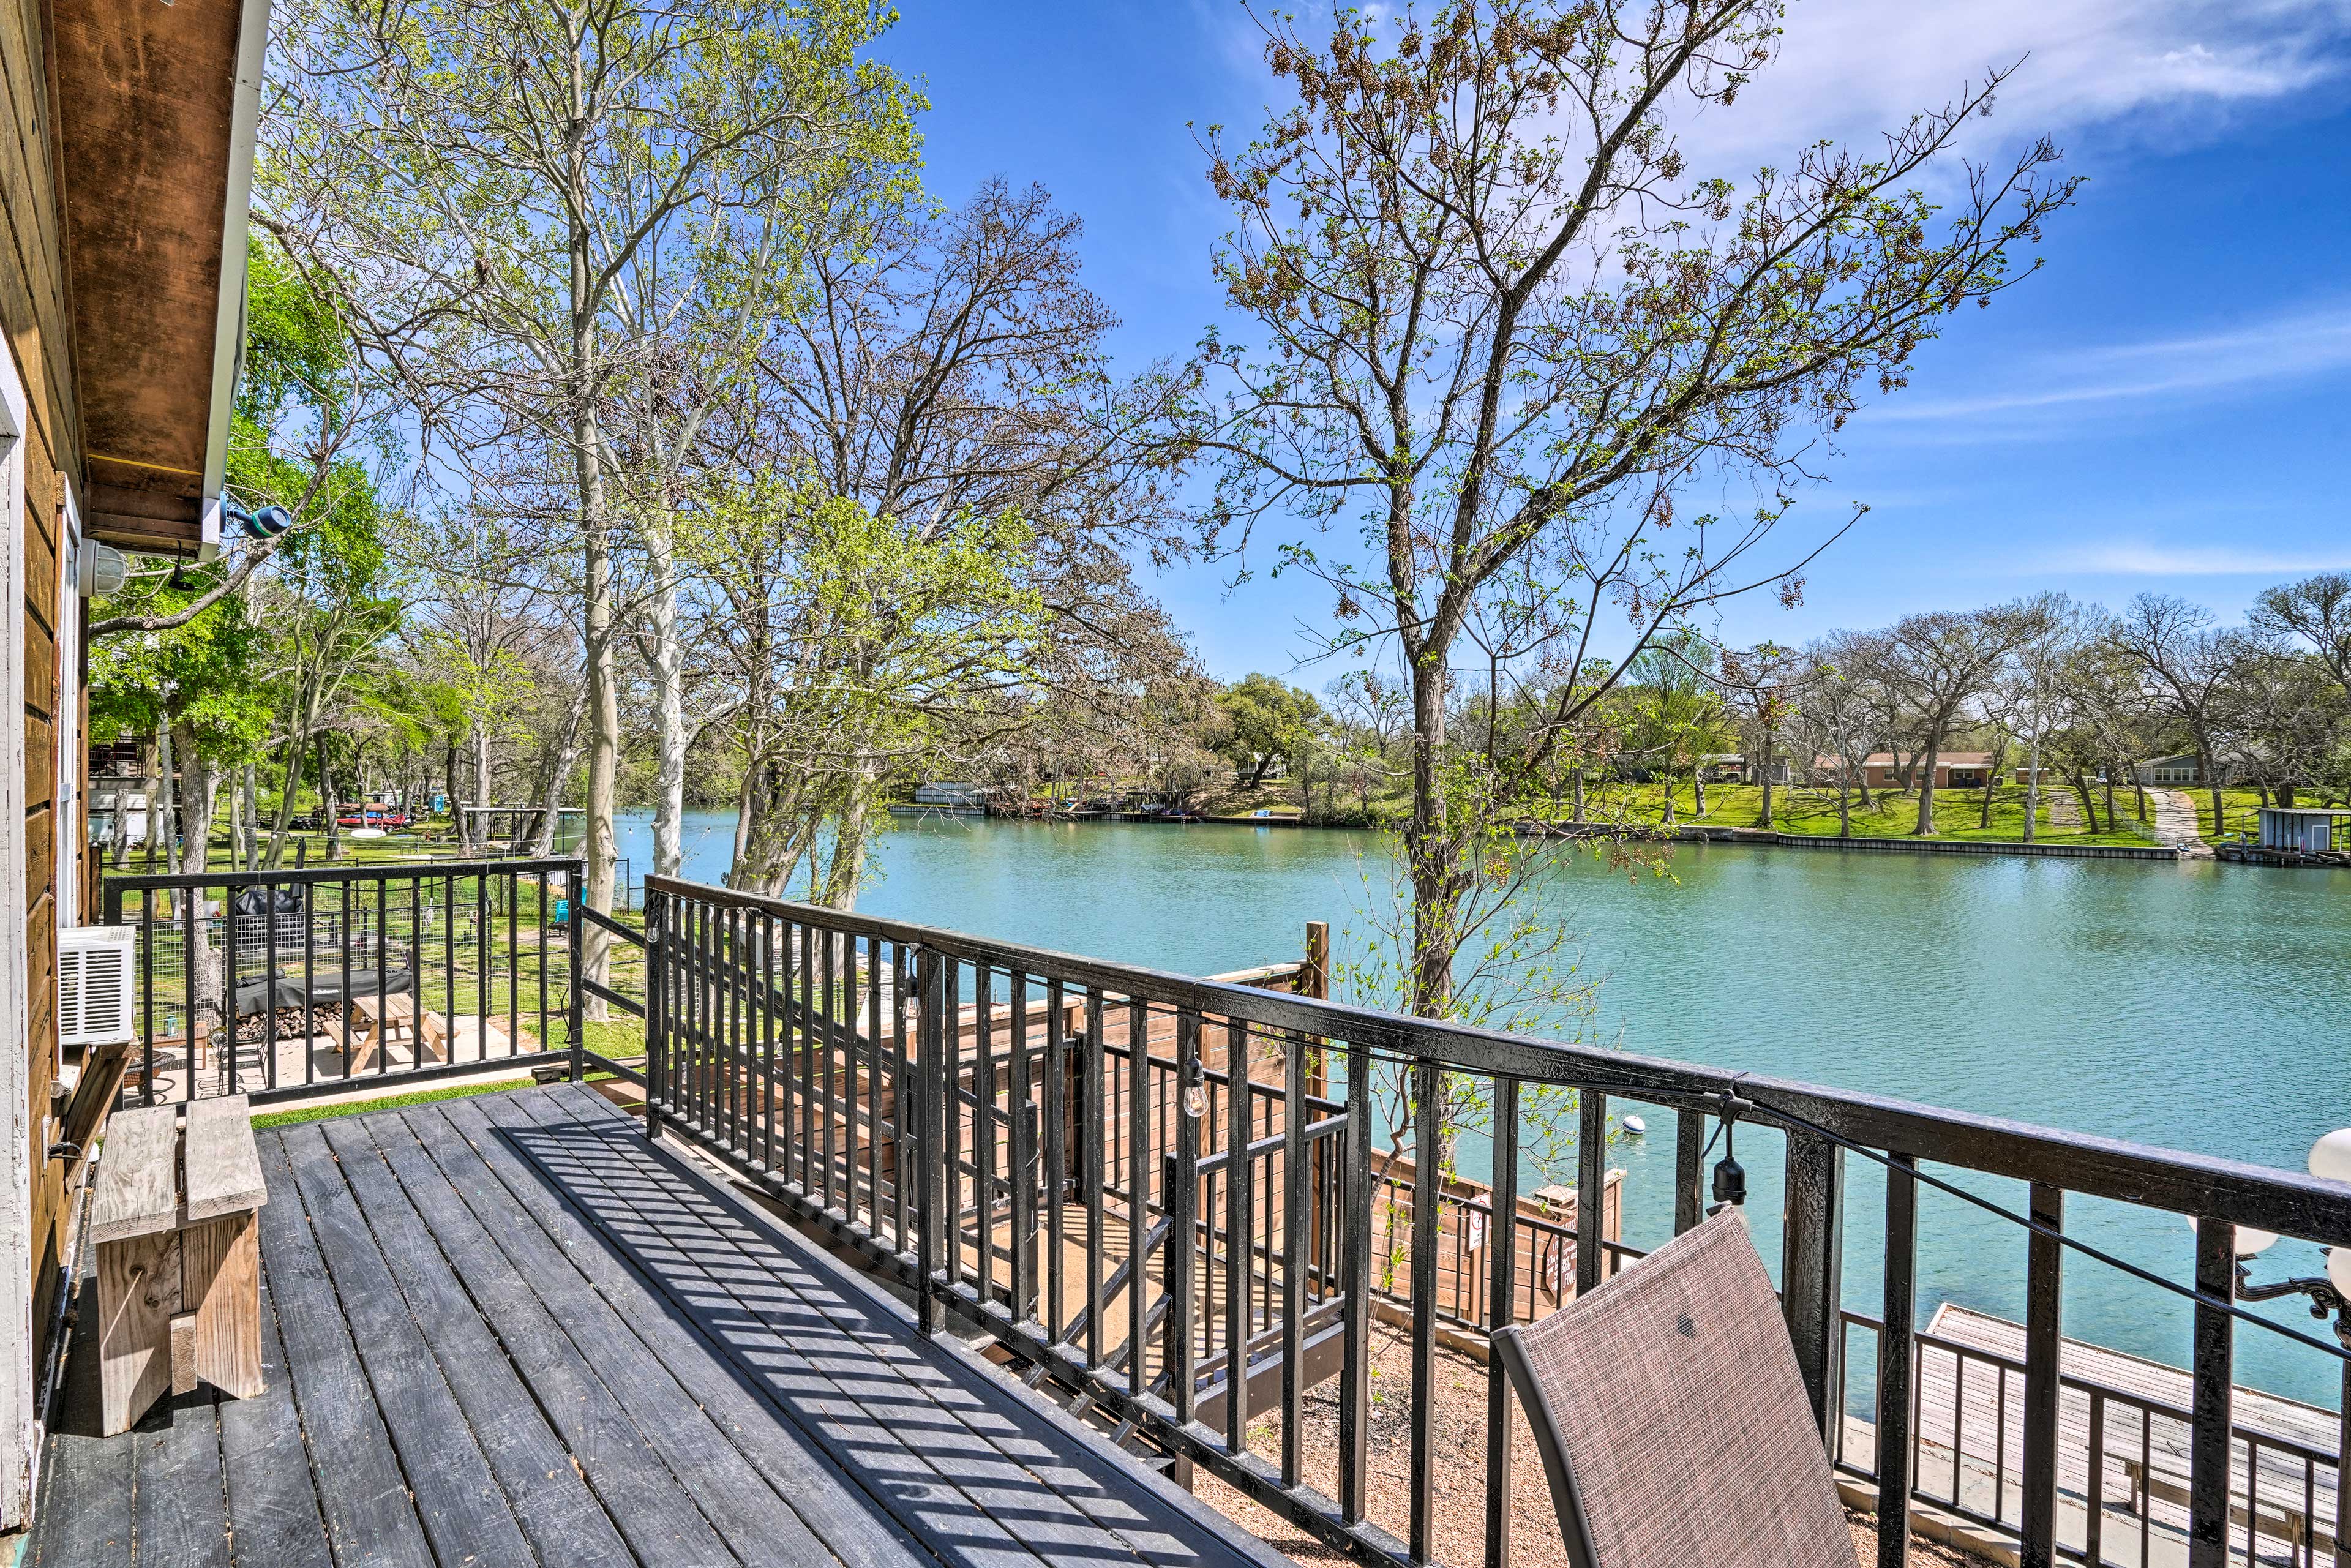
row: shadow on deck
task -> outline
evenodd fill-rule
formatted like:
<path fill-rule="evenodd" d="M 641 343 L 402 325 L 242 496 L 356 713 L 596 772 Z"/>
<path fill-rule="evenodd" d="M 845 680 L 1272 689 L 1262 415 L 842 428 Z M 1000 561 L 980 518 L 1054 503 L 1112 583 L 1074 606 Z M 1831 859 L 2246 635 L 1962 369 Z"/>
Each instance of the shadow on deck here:
<path fill-rule="evenodd" d="M 47 1449 L 39 1523 L 26 1561 L 37 1564 L 617 1563 L 1065 1564 L 1284 1564 L 1281 1557 L 956 1347 L 921 1339 L 906 1310 L 665 1149 L 591 1091 L 568 1085 L 372 1113 L 259 1134 L 271 1199 L 262 1210 L 266 1394 L 244 1402 L 197 1394 L 164 1403 L 131 1434 L 98 1438 L 94 1302 L 73 1351 L 63 1417 Z"/>

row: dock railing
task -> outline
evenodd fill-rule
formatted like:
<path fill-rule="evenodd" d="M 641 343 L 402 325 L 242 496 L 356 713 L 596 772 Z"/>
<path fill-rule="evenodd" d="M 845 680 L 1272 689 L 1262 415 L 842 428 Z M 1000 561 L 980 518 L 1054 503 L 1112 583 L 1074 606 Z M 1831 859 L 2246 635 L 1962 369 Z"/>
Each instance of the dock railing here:
<path fill-rule="evenodd" d="M 2179 1422 L 2186 1438 L 2179 1525 L 2153 1522 L 2192 1568 L 2270 1561 L 2324 1568 L 2316 1528 L 2287 1542 L 2259 1495 L 2269 1442 L 2231 1418 L 2237 1331 L 2283 1334 L 2351 1384 L 2351 1354 L 2241 1307 L 2233 1295 L 2237 1227 L 2351 1247 L 2351 1188 L 2282 1171 L 1795 1082 L 1440 1023 L 655 878 L 647 883 L 647 1132 L 680 1132 L 914 1290 L 925 1329 L 973 1323 L 1085 1407 L 1168 1454 L 1180 1479 L 1202 1468 L 1310 1534 L 1366 1560 L 1421 1563 L 1437 1557 L 1438 1372 L 1440 1205 L 1413 1205 L 1403 1243 L 1409 1389 L 1374 1384 L 1374 1094 L 1406 1088 L 1416 1111 L 1405 1162 L 1416 1191 L 1441 1190 L 1437 1091 L 1447 1074 L 1487 1080 L 1493 1160 L 1480 1326 L 1511 1320 L 1524 1299 L 1518 1195 L 1521 1092 L 1529 1084 L 1575 1090 L 1580 1192 L 1605 1190 L 1608 1115 L 1631 1104 L 1677 1113 L 1672 1208 L 1677 1234 L 1705 1215 L 1708 1138 L 1726 1118 L 1785 1142 L 1781 1191 L 1779 1280 L 1790 1334 L 1829 1453 L 1876 1495 L 1880 1568 L 1904 1563 L 1914 1504 L 1939 1504 L 2006 1536 L 2022 1563 L 2132 1563 L 2116 1498 L 2101 1490 L 2113 1446 L 2090 1465 L 2063 1414 L 2091 1397 L 2094 1427 Z M 1931 1341 L 1916 1322 L 1920 1188 L 1990 1204 L 1951 1180 L 1969 1172 L 2025 1184 L 2014 1226 L 2028 1300 L 2022 1354 L 2001 1367 L 1993 1500 L 1923 1472 L 1939 1440 L 1919 1423 L 1929 1355 L 1980 1354 Z M 2112 1267 L 2193 1302 L 2189 1399 L 2178 1409 L 2141 1411 L 2061 1375 L 2061 1292 L 2069 1267 Z M 2065 1231 L 2066 1199 L 2072 1195 L 2196 1218 L 2195 1264 L 2184 1280 L 2116 1262 Z M 1485 1369 L 1482 1473 L 1444 1476 L 1449 1497 L 1483 1483 L 1482 1562 L 1501 1568 L 1511 1560 L 1515 1415 L 1499 1364 Z M 1883 1311 L 1872 1318 L 1842 1304 L 1848 1156 L 1885 1166 Z M 1602 1203 L 1577 1206 L 1571 1268 L 1579 1291 L 1638 1251 L 1604 1243 Z M 1876 1337 L 1864 1453 L 1847 1453 L 1846 1342 L 1857 1331 Z M 1374 1429 L 1404 1448 L 1405 1497 L 1374 1496 Z M 2328 1490 L 2343 1444 L 2309 1449 L 2310 1491 Z M 1231 1115 L 1235 1067 L 1270 1119 Z M 1206 1364 L 1238 1348 L 1249 1375 L 1217 1385 Z M 1336 1399 L 1305 1397 L 1335 1360 Z M 2333 1568 L 2348 1561 L 2330 1527 Z"/>
<path fill-rule="evenodd" d="M 134 930 L 129 1096 L 143 1104 L 241 1092 L 260 1103 L 547 1065 L 579 1071 L 585 1045 L 580 959 L 582 931 L 597 915 L 579 904 L 582 864 L 578 859 L 353 864 L 272 871 L 109 876 L 104 886 L 103 924 Z"/>

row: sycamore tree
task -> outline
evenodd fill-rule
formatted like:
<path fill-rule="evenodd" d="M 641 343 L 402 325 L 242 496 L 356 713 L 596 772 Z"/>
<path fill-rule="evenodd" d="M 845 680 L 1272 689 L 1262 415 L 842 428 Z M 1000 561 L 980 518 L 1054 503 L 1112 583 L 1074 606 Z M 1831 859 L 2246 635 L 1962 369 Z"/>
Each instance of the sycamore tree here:
<path fill-rule="evenodd" d="M 1205 523 L 1228 543 L 1272 530 L 1280 562 L 1328 584 L 1345 639 L 1384 645 L 1412 690 L 1412 807 L 1403 835 L 1412 886 L 1409 1008 L 1428 1017 L 1454 1012 L 1460 921 L 1486 835 L 1648 644 L 1708 605 L 1760 587 L 1795 596 L 1805 563 L 1844 524 L 1785 543 L 1787 501 L 1866 396 L 1902 388 L 1917 348 L 2025 271 L 2022 253 L 2074 192 L 2046 139 L 2031 138 L 1997 163 L 1956 162 L 1955 143 L 1991 108 L 2001 71 L 1858 149 L 1818 142 L 1745 174 L 1694 169 L 1675 135 L 1688 116 L 1730 111 L 1743 86 L 1773 63 L 1782 7 L 1773 0 L 1461 0 L 1429 10 L 1339 10 L 1317 31 L 1286 13 L 1260 15 L 1268 68 L 1294 95 L 1245 146 L 1207 132 L 1210 183 L 1236 218 L 1214 265 L 1248 339 L 1212 335 L 1187 372 L 1193 402 L 1170 453 L 1215 465 L 1219 487 Z M 1448 740 L 1457 643 L 1496 584 L 1538 584 L 1558 652 L 1531 659 L 1552 672 L 1607 655 L 1610 678 L 1554 684 L 1557 701 L 1492 768 L 1460 768 Z M 1751 484 L 1760 502 L 1744 515 L 1696 512 L 1689 493 Z M 1950 162 L 1941 201 L 1917 187 Z"/>
<path fill-rule="evenodd" d="M 679 538 L 711 595 L 695 632 L 714 677 L 704 719 L 732 739 L 738 778 L 737 824 L 728 885 L 778 896 L 803 873 L 810 899 L 839 907 L 853 907 L 872 830 L 871 781 L 940 755 L 958 731 L 993 722 L 998 696 L 1024 685 L 1033 652 L 1049 634 L 1043 600 L 1028 577 L 1034 534 L 1019 517 L 971 514 L 923 529 L 868 512 L 821 485 L 769 475 L 727 487 L 693 508 Z"/>
<path fill-rule="evenodd" d="M 614 822 L 622 738 L 617 654 L 647 589 L 618 576 L 631 545 L 619 450 L 632 392 L 674 352 L 673 298 L 644 283 L 653 256 L 684 261 L 699 236 L 726 231 L 748 215 L 820 208 L 840 169 L 871 156 L 905 158 L 910 94 L 886 69 L 859 57 L 891 18 L 862 0 L 592 0 L 565 7 L 492 0 L 297 0 L 280 9 L 271 76 L 282 97 L 267 118 L 256 174 L 257 220 L 343 281 L 341 298 L 376 361 L 397 374 L 437 459 L 469 469 L 531 476 L 516 507 L 546 527 L 548 548 L 575 551 L 586 699 L 585 903 L 611 907 L 617 858 Z M 664 444 L 693 439 L 675 412 L 638 399 Z M 587 969 L 600 978 L 610 959 L 605 934 L 590 933 Z"/>

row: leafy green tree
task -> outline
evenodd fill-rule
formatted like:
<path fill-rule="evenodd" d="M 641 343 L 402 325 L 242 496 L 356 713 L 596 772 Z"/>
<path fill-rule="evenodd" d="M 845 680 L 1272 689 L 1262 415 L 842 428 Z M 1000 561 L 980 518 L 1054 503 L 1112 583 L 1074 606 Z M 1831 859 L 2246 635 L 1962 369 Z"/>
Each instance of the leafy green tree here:
<path fill-rule="evenodd" d="M 1219 695 L 1217 701 L 1230 727 L 1221 739 L 1223 751 L 1249 789 L 1257 789 L 1274 763 L 1280 762 L 1294 772 L 1321 732 L 1326 719 L 1321 706 L 1312 695 L 1262 674 L 1251 674 Z"/>

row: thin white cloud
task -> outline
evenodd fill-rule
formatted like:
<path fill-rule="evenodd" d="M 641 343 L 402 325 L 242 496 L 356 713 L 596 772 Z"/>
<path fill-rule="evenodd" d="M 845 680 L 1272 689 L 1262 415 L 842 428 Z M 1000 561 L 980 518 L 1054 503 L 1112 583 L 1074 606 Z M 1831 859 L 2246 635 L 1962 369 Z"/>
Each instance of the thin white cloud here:
<path fill-rule="evenodd" d="M 2004 363 L 2010 380 L 2001 387 L 1941 398 L 1896 398 L 1870 412 L 1871 420 L 1898 423 L 1965 421 L 2068 409 L 2095 413 L 2098 404 L 2126 405 L 2148 397 L 2176 401 L 2222 396 L 2244 389 L 2328 375 L 2351 369 L 2351 303 L 2316 309 L 2302 308 L 2238 327 L 2128 343 L 2076 347 Z"/>
<path fill-rule="evenodd" d="M 2304 550 L 2235 549 L 2223 547 L 2185 547 L 2128 542 L 2109 542 L 2054 552 L 2019 564 L 2022 574 L 2064 573 L 2158 577 L 2290 576 L 2300 573 L 2351 569 L 2351 550 Z"/>
<path fill-rule="evenodd" d="M 1999 96 L 1995 116 L 1971 129 L 1970 141 L 1983 150 L 2020 134 L 2099 130 L 2100 139 L 2175 141 L 2209 133 L 2238 111 L 2283 100 L 2351 74 L 2351 0 L 1970 0 L 1966 5 L 1914 0 L 1797 0 L 1790 5 L 1781 53 L 1728 110 L 1711 110 L 1687 125 L 1682 140 L 1701 171 L 1733 172 L 1761 161 L 1780 162 L 1815 138 L 1866 141 L 1919 110 L 1949 101 L 1962 82 L 2024 60 Z"/>

